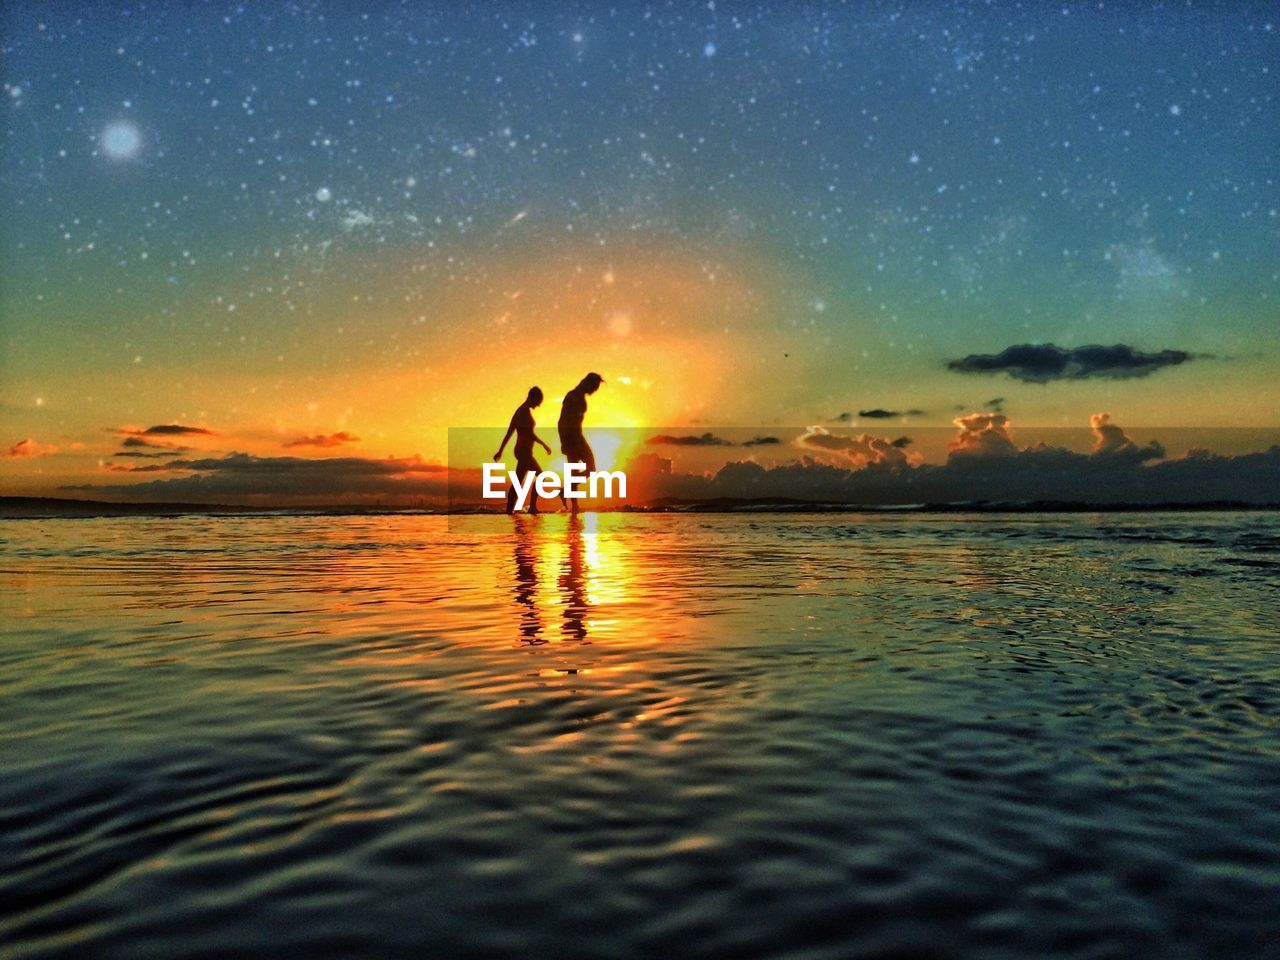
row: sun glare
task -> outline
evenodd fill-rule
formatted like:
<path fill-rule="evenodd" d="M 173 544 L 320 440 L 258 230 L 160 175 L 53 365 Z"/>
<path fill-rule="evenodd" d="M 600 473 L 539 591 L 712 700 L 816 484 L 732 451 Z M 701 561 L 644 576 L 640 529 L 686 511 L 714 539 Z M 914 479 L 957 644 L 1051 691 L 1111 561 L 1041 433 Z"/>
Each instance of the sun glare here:
<path fill-rule="evenodd" d="M 620 433 L 610 430 L 598 430 L 588 429 L 584 431 L 595 455 L 597 468 L 601 470 L 615 470 L 628 458 L 629 454 L 624 455 L 624 448 L 628 445 Z"/>

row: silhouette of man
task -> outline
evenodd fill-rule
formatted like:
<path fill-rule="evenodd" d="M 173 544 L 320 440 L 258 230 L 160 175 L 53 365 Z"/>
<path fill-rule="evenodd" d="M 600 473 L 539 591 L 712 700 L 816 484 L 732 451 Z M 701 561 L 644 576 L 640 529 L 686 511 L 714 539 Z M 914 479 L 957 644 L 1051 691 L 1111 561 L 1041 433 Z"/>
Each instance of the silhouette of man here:
<path fill-rule="evenodd" d="M 595 472 L 596 468 L 594 454 L 583 433 L 583 422 L 587 408 L 587 396 L 595 393 L 604 381 L 598 373 L 590 372 L 564 397 L 558 424 L 558 431 L 562 453 L 567 463 L 580 462 L 586 464 L 587 473 Z M 571 506 L 572 513 L 578 513 L 578 505 L 575 499 Z"/>
<path fill-rule="evenodd" d="M 588 619 L 592 602 L 586 588 L 586 551 L 582 526 L 582 518 L 576 512 L 567 522 L 568 550 L 559 580 L 562 589 L 563 609 L 562 633 L 566 639 L 588 642 Z"/>

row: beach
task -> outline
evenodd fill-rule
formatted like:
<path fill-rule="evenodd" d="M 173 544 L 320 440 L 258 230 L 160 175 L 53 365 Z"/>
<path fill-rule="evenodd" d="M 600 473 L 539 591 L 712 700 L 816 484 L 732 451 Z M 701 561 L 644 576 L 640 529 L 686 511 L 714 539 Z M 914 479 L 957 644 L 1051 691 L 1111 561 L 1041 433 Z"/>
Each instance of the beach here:
<path fill-rule="evenodd" d="M 0 521 L 2 764 L 0 768 L 0 953 L 13 958 L 68 956 L 740 957 L 1264 957 L 1272 950 L 1280 906 L 1280 657 L 1280 515 L 1270 512 L 1080 514 L 606 515 L 519 517 L 233 515 Z"/>

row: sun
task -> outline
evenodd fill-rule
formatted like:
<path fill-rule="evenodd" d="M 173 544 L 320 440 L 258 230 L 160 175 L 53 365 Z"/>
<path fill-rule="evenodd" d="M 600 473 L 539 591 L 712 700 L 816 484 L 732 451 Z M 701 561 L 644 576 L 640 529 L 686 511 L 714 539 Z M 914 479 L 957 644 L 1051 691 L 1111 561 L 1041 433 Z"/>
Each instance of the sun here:
<path fill-rule="evenodd" d="M 583 432 L 595 453 L 597 468 L 604 470 L 619 469 L 641 450 L 640 428 L 648 423 L 634 405 L 639 398 L 630 388 L 630 378 L 624 378 L 621 384 L 616 383 L 606 396 L 604 389 L 593 396 L 589 416 L 591 421 L 601 425 L 596 427 L 587 426 Z"/>
<path fill-rule="evenodd" d="M 623 454 L 627 444 L 626 439 L 617 431 L 606 429 L 596 429 L 586 428 L 584 432 L 595 456 L 597 470 L 615 470 L 625 458 Z"/>

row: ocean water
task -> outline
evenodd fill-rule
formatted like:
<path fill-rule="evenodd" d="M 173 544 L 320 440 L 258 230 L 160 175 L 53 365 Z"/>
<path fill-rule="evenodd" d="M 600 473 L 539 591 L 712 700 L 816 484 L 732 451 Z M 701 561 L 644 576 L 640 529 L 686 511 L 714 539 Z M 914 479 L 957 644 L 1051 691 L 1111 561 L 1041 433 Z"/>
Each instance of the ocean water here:
<path fill-rule="evenodd" d="M 0 521 L 0 956 L 193 957 L 239 955 L 319 957 L 1255 957 L 1280 955 L 1280 517 L 1267 513 L 1113 515 L 679 515 L 512 518 L 253 516 Z"/>

